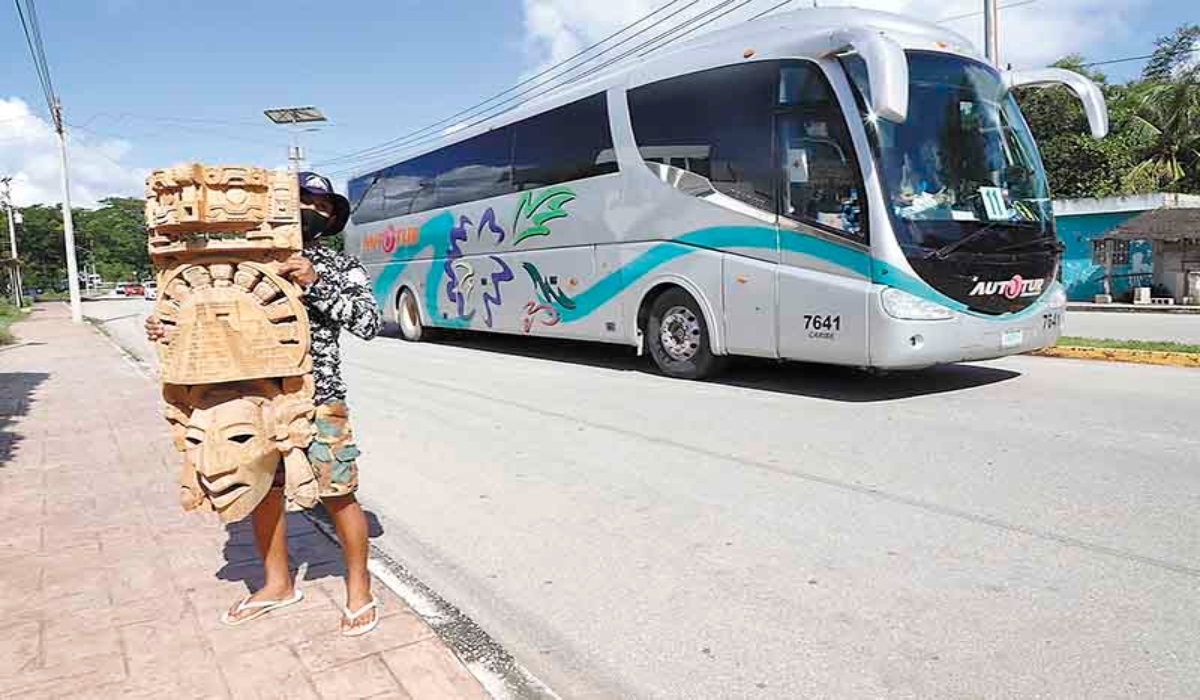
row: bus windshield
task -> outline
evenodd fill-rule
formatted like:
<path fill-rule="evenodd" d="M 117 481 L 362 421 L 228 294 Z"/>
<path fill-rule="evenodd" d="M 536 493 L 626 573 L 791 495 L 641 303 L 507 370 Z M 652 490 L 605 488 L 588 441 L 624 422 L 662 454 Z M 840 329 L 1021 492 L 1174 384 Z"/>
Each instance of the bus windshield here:
<path fill-rule="evenodd" d="M 953 251 L 981 253 L 1021 248 L 1022 244 L 1040 244 L 1054 237 L 1052 211 L 1044 170 L 1028 128 L 1013 97 L 993 67 L 963 57 L 932 52 L 908 51 L 910 90 L 908 119 L 899 125 L 877 117 L 864 105 L 870 105 L 866 66 L 862 59 L 852 53 L 842 60 L 860 95 L 859 103 L 873 140 L 895 233 L 900 243 L 912 253 L 945 255 Z"/>

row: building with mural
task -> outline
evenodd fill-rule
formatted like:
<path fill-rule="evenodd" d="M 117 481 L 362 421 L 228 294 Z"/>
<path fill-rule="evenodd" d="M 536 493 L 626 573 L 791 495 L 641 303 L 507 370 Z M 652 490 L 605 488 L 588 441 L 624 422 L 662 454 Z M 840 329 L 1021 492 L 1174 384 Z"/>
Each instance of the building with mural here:
<path fill-rule="evenodd" d="M 1070 301 L 1092 302 L 1099 295 L 1110 294 L 1116 302 L 1132 302 L 1135 287 L 1150 287 L 1155 298 L 1171 298 L 1175 303 L 1196 302 L 1194 284 L 1200 284 L 1200 196 L 1168 193 L 1089 199 L 1059 200 L 1054 202 L 1058 233 L 1065 247 L 1061 277 Z"/>

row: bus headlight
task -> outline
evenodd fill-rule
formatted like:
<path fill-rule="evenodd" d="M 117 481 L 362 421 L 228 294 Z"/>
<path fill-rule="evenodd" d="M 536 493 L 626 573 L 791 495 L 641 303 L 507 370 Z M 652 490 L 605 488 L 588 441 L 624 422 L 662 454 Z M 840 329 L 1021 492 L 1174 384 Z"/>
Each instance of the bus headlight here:
<path fill-rule="evenodd" d="M 954 318 L 954 312 L 950 309 L 896 288 L 886 288 L 881 295 L 882 304 L 886 313 L 894 318 L 902 320 L 945 320 Z"/>
<path fill-rule="evenodd" d="M 1062 309 L 1066 307 L 1068 302 L 1067 296 L 1064 288 L 1059 284 L 1050 293 L 1047 297 L 1046 303 L 1049 308 L 1056 309 Z"/>

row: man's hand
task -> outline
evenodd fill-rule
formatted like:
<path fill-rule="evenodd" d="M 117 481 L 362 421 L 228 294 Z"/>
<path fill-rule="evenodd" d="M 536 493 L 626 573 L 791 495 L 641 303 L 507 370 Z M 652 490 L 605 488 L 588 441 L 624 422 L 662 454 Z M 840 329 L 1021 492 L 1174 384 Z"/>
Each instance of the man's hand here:
<path fill-rule="evenodd" d="M 146 320 L 144 325 L 147 338 L 151 343 L 155 343 L 166 338 L 166 331 L 165 327 L 159 319 L 155 316 L 151 315 Z"/>
<path fill-rule="evenodd" d="M 309 287 L 317 281 L 319 277 L 311 261 L 298 252 L 278 267 L 277 274 L 289 279 L 305 288 Z"/>

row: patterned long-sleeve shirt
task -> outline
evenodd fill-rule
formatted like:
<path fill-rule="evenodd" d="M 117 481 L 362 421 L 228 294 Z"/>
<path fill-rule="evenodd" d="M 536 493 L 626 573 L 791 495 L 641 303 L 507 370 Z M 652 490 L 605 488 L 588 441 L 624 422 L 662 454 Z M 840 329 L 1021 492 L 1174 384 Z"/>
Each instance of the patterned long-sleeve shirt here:
<path fill-rule="evenodd" d="M 366 270 L 356 258 L 318 244 L 313 244 L 305 247 L 303 254 L 311 261 L 319 278 L 305 293 L 304 300 L 310 316 L 315 400 L 317 405 L 346 399 L 346 386 L 342 377 L 339 338 L 342 328 L 365 340 L 370 340 L 378 334 L 382 325 L 382 315 L 373 295 Z"/>

